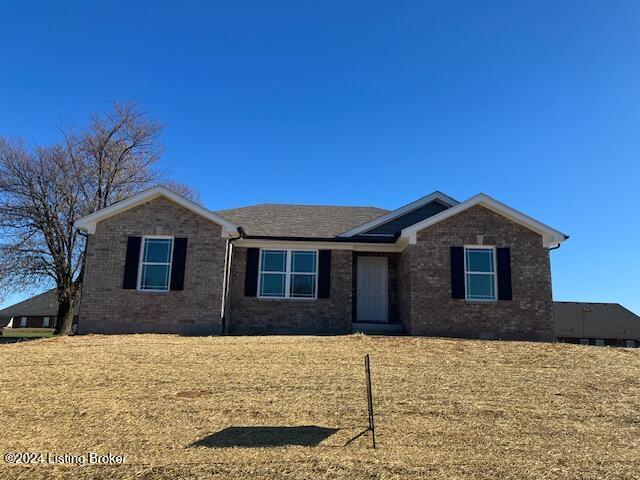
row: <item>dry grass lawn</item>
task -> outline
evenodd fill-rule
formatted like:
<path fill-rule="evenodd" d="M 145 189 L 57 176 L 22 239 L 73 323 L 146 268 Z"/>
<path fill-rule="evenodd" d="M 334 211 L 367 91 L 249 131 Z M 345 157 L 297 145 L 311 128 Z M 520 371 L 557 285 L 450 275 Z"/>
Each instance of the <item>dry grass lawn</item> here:
<path fill-rule="evenodd" d="M 59 337 L 0 346 L 0 452 L 110 453 L 127 455 L 122 466 L 9 466 L 0 461 L 0 478 L 179 478 L 183 479 L 288 478 L 408 479 L 417 477 L 450 479 L 547 478 L 615 479 L 640 477 L 640 350 L 616 349 L 562 345 L 392 337 L 249 337 L 193 338 L 161 335 Z M 228 427 L 277 427 L 315 426 L 337 430 L 316 446 L 236 448 L 190 445 Z M 366 426 L 363 353 L 371 353 L 379 448 L 371 449 L 368 435 L 344 445 Z M 258 443 L 272 439 L 262 431 L 242 430 L 238 440 Z M 296 439 L 297 430 L 285 430 L 283 440 Z"/>

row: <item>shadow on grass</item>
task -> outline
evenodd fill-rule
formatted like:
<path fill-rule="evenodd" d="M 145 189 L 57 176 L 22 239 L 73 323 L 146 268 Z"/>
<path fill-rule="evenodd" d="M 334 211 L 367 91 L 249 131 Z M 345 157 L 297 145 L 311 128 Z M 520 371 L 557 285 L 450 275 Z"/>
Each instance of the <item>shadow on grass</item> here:
<path fill-rule="evenodd" d="M 248 426 L 246 427 L 229 427 L 205 437 L 191 444 L 192 447 L 204 446 L 214 448 L 225 448 L 234 447 L 253 448 L 280 447 L 293 445 L 302 446 L 316 446 L 321 442 L 338 431 L 340 429 L 327 428 L 315 426 L 282 427 L 268 426 Z"/>
<path fill-rule="evenodd" d="M 367 428 L 357 434 L 346 442 L 344 445 L 345 447 L 349 445 L 353 442 L 359 438 L 372 431 L 370 428 Z"/>

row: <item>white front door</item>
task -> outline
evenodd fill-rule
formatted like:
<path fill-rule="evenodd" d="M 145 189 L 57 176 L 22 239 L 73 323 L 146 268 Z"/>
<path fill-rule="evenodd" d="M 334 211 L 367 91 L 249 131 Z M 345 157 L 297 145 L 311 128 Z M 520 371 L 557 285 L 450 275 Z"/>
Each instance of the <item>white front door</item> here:
<path fill-rule="evenodd" d="M 357 301 L 356 305 L 357 313 L 357 321 L 364 322 L 388 322 L 388 272 L 387 257 L 376 257 L 358 256 L 357 269 Z"/>

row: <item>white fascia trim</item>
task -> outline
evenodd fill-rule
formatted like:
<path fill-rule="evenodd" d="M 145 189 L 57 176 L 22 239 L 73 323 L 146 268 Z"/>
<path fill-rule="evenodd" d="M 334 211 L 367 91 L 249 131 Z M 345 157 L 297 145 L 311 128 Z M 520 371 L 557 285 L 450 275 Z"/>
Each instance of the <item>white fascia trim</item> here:
<path fill-rule="evenodd" d="M 183 207 L 221 226 L 222 228 L 222 237 L 228 237 L 237 236 L 237 226 L 219 215 L 189 200 L 162 186 L 155 186 L 114 204 L 79 219 L 74 224 L 74 228 L 90 234 L 95 234 L 97 223 L 108 218 L 145 203 L 162 196 Z"/>
<path fill-rule="evenodd" d="M 476 205 L 480 205 L 489 209 L 539 234 L 543 237 L 543 245 L 548 248 L 553 248 L 565 241 L 568 237 L 561 232 L 550 227 L 500 202 L 485 194 L 480 193 L 459 204 L 444 211 L 406 228 L 401 231 L 401 238 L 405 238 L 412 244 L 416 243 L 416 233 L 421 230 L 453 216 Z"/>
<path fill-rule="evenodd" d="M 406 205 L 374 219 L 366 223 L 338 235 L 338 237 L 350 237 L 374 228 L 407 213 L 431 202 L 437 200 L 452 208 L 460 202 L 438 191 L 436 191 L 428 195 Z"/>
<path fill-rule="evenodd" d="M 233 242 L 235 247 L 252 248 L 259 248 L 282 249 L 319 250 L 323 249 L 332 250 L 342 250 L 368 252 L 382 252 L 395 253 L 402 252 L 406 247 L 409 242 L 400 239 L 394 244 L 387 243 L 381 244 L 365 243 L 355 242 L 297 241 L 270 239 L 247 239 L 241 238 Z"/>

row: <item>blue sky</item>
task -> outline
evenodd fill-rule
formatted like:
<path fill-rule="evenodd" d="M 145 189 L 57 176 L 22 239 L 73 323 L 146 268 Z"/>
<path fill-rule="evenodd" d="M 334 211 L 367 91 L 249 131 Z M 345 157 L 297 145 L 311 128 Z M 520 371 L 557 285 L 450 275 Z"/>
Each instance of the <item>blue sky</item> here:
<path fill-rule="evenodd" d="M 640 176 L 640 1 L 436 2 L 418 1 L 162 2 L 45 2 L 0 0 L 0 134 L 42 143 L 58 140 L 56 124 L 80 125 L 89 112 L 104 110 L 111 100 L 138 100 L 155 117 L 165 122 L 163 167 L 174 177 L 199 189 L 208 208 L 219 209 L 264 202 L 374 205 L 392 209 L 438 189 L 460 200 L 482 191 L 572 236 L 552 257 L 554 299 L 619 302 L 640 314 L 640 255 L 636 244 L 640 236 L 640 211 L 637 200 Z"/>

